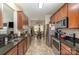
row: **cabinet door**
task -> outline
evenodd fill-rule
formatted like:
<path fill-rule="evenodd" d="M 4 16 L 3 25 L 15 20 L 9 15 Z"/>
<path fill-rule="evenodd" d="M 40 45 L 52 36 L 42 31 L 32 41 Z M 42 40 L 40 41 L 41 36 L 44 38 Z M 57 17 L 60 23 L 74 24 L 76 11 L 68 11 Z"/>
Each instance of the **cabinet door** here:
<path fill-rule="evenodd" d="M 55 14 L 57 14 L 56 18 L 57 16 L 57 21 L 60 21 L 61 19 L 61 10 L 60 10 Z"/>
<path fill-rule="evenodd" d="M 27 42 L 28 41 L 24 40 L 24 55 L 26 53 L 27 49 Z"/>
<path fill-rule="evenodd" d="M 70 55 L 71 53 L 71 48 L 62 43 L 61 46 L 61 54 L 64 55 Z"/>
<path fill-rule="evenodd" d="M 23 20 L 22 15 L 22 11 L 18 11 L 17 14 L 17 24 L 18 30 L 21 30 L 23 27 L 23 22 L 22 18 Z"/>
<path fill-rule="evenodd" d="M 62 20 L 63 17 L 67 17 L 67 8 L 68 10 L 67 5 L 69 4 L 65 4 L 56 12 L 55 17 L 56 22 Z"/>
<path fill-rule="evenodd" d="M 61 55 L 71 55 L 71 51 L 70 53 L 67 49 L 64 48 L 66 47 L 61 47 Z"/>
<path fill-rule="evenodd" d="M 55 21 L 56 23 L 58 19 L 56 18 L 58 18 L 57 13 L 53 16 L 55 17 Z"/>
<path fill-rule="evenodd" d="M 76 51 L 76 54 L 79 55 L 79 51 Z"/>
<path fill-rule="evenodd" d="M 68 6 L 68 11 L 69 23 L 69 28 L 79 28 L 79 4 L 75 3 L 69 3 Z"/>
<path fill-rule="evenodd" d="M 22 23 L 21 25 L 22 19 L 21 12 L 19 10 L 17 13 L 17 26 L 19 31 L 22 27 Z"/>
<path fill-rule="evenodd" d="M 24 53 L 24 49 L 23 51 L 24 47 L 24 42 L 23 41 L 19 43 L 18 46 L 18 53 L 19 55 L 23 55 Z"/>
<path fill-rule="evenodd" d="M 53 23 L 55 22 L 55 16 L 53 14 L 50 19 L 50 22 Z"/>
<path fill-rule="evenodd" d="M 27 18 L 24 13 L 24 22 L 23 20 L 25 26 L 26 24 L 27 26 Z"/>
<path fill-rule="evenodd" d="M 67 17 L 68 5 L 69 4 L 64 4 L 62 8 L 60 10 L 61 16 L 60 14 L 60 19 L 64 18 L 62 17 Z"/>
<path fill-rule="evenodd" d="M 15 47 L 9 51 L 6 55 L 17 55 L 17 46 Z"/>

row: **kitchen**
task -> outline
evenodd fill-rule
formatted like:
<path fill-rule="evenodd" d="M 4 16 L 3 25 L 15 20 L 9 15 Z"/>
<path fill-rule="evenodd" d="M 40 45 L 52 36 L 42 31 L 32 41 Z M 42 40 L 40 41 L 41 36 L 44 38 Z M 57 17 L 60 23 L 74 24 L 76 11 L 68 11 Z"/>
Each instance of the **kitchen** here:
<path fill-rule="evenodd" d="M 22 5 L 24 8 L 27 7 L 28 9 L 27 9 L 25 9 L 26 11 L 27 10 L 27 14 L 28 14 L 28 10 L 31 10 L 27 6 L 25 2 L 24 6 L 21 3 L 21 5 L 17 3 L 16 2 L 14 6 L 14 4 L 0 3 L 0 55 L 25 55 L 31 45 L 32 39 L 33 39 L 30 32 L 30 28 L 33 28 L 34 26 L 32 25 L 36 25 L 35 26 L 35 28 L 40 26 L 37 25 L 38 24 L 43 24 L 39 27 L 41 27 L 42 33 L 43 31 L 42 37 L 44 37 L 45 42 L 44 42 L 47 46 L 53 50 L 55 56 L 56 55 L 79 55 L 79 19 L 78 21 L 79 17 L 79 3 L 60 3 L 60 7 L 56 7 L 59 8 L 54 12 L 49 15 L 48 16 L 45 12 L 46 18 L 47 20 L 35 20 L 36 21 L 32 20 L 30 21 L 28 16 L 29 15 L 26 15 L 24 11 L 24 9 L 20 8 L 22 7 Z M 39 14 L 41 14 L 40 12 L 36 14 L 37 15 L 39 16 L 38 19 L 39 19 L 43 18 L 38 15 Z M 33 16 L 33 15 L 35 16 L 35 14 L 30 14 Z M 41 9 L 39 9 L 42 11 L 45 11 Z M 34 11 L 37 12 L 39 11 L 37 8 L 38 11 Z M 49 10 L 44 9 L 47 11 Z M 50 6 L 49 4 L 48 8 Z M 34 24 L 31 23 L 35 22 L 34 23 Z M 28 4 L 29 5 L 32 3 Z M 53 4 L 55 3 L 50 3 Z M 31 6 L 30 8 L 32 8 Z M 31 11 L 30 13 L 32 13 Z M 49 20 L 48 22 L 48 18 Z M 44 17 L 45 19 L 45 16 Z M 48 23 L 45 23 L 46 22 Z"/>

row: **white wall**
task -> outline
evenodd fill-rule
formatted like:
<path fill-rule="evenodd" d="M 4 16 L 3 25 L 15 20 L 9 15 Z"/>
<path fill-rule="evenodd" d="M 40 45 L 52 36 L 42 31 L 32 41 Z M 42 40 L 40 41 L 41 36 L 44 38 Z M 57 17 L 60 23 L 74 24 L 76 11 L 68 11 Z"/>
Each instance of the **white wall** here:
<path fill-rule="evenodd" d="M 46 37 L 47 25 L 48 23 L 49 25 L 50 17 L 52 15 L 45 15 L 45 35 Z"/>
<path fill-rule="evenodd" d="M 2 11 L 3 19 L 3 23 L 7 23 L 7 26 L 5 28 L 4 25 L 2 29 L 0 29 L 0 34 L 7 34 L 8 32 L 8 22 L 12 22 L 14 19 L 14 10 L 7 5 L 5 4 L 0 4 Z"/>
<path fill-rule="evenodd" d="M 48 24 L 50 20 L 50 16 L 52 15 L 45 15 L 45 24 Z"/>
<path fill-rule="evenodd" d="M 3 14 L 4 24 L 5 22 L 8 23 L 9 21 L 13 21 L 14 17 L 13 19 L 14 10 L 12 8 L 5 4 L 3 4 Z"/>
<path fill-rule="evenodd" d="M 7 27 L 2 27 L 4 28 L 0 29 L 0 34 L 5 33 L 7 33 Z M 3 13 L 3 5 L 4 4 L 0 3 L 0 9 L 2 12 Z M 4 18 L 3 21 L 4 23 Z M 4 14 L 2 14 L 2 15 L 3 15 Z"/>
<path fill-rule="evenodd" d="M 2 14 L 3 12 L 2 16 L 3 14 L 3 23 L 7 23 L 7 26 L 2 28 L 1 30 L 0 28 L 0 34 L 5 34 L 9 33 L 8 30 L 14 30 L 14 33 L 18 33 L 17 24 L 17 11 L 21 9 L 17 9 L 19 8 L 17 6 L 12 4 L 8 4 L 8 5 L 4 3 L 2 5 L 0 2 L 0 9 L 2 9 Z M 8 29 L 8 22 L 14 22 L 14 29 Z"/>
<path fill-rule="evenodd" d="M 17 11 L 14 11 L 14 33 L 17 33 L 18 32 L 17 25 Z"/>

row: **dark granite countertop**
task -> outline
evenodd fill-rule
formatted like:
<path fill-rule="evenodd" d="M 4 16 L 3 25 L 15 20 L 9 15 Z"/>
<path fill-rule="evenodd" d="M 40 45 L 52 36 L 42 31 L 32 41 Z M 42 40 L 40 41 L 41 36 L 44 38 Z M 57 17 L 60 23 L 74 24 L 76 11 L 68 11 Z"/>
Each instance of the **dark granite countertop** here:
<path fill-rule="evenodd" d="M 25 39 L 19 38 L 20 40 L 16 42 L 13 43 L 13 42 L 8 43 L 8 44 L 1 47 L 0 48 L 0 55 L 6 55 L 4 54 L 10 50 L 10 49 L 14 48 L 17 44 L 23 40 Z M 18 39 L 17 37 L 16 39 Z"/>
<path fill-rule="evenodd" d="M 59 43 L 61 42 L 57 39 L 58 38 L 53 37 L 52 38 L 52 39 Z"/>
<path fill-rule="evenodd" d="M 73 43 L 67 40 L 61 40 L 61 43 L 63 43 L 70 47 L 70 48 L 74 48 Z"/>
<path fill-rule="evenodd" d="M 10 43 L 0 48 L 0 55 L 3 55 L 8 51 L 16 45 L 13 45 L 13 43 Z"/>

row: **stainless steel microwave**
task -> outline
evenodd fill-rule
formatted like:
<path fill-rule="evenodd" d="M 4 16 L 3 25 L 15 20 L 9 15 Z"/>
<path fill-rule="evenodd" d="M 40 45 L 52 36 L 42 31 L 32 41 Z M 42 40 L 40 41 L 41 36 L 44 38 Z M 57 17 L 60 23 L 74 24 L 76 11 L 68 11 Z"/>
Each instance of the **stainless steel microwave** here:
<path fill-rule="evenodd" d="M 59 21 L 56 23 L 56 28 L 68 28 L 68 17 L 65 17 L 63 18 Z"/>

